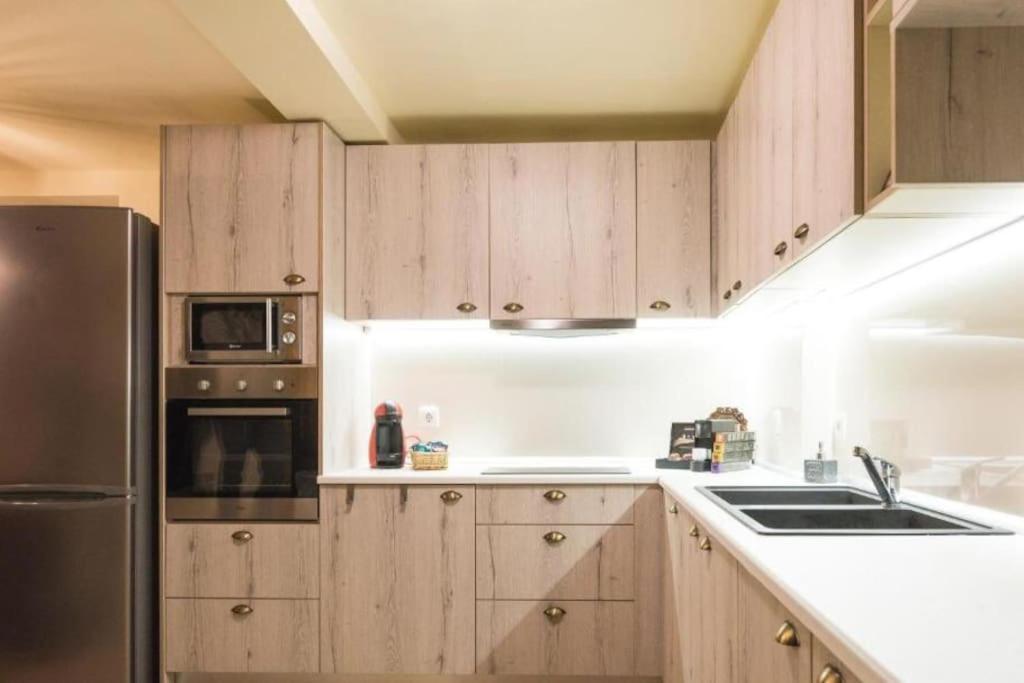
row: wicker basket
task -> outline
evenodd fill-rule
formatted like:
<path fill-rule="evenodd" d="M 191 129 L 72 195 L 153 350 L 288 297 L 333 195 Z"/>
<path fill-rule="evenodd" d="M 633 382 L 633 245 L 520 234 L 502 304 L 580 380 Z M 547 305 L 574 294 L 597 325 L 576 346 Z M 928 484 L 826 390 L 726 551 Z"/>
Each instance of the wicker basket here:
<path fill-rule="evenodd" d="M 426 453 L 424 452 L 410 451 L 412 466 L 414 470 L 443 470 L 448 468 L 448 451 Z"/>

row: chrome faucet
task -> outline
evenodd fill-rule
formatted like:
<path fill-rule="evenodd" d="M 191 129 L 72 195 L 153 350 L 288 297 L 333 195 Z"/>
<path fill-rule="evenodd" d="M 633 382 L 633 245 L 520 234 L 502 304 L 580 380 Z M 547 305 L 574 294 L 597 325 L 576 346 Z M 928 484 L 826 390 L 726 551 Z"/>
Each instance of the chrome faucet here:
<path fill-rule="evenodd" d="M 853 450 L 853 456 L 862 460 L 870 478 L 883 502 L 883 506 L 889 507 L 899 505 L 900 481 L 901 470 L 894 464 L 881 458 L 875 458 L 863 447 L 855 446 Z"/>

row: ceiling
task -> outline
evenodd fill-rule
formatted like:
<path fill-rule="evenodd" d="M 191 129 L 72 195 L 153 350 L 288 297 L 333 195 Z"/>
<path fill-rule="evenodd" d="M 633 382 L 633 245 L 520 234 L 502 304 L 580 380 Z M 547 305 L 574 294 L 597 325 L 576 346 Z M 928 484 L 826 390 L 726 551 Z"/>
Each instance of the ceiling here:
<path fill-rule="evenodd" d="M 259 7 L 276 5 L 315 19 L 330 39 L 329 61 L 352 67 L 345 79 L 365 85 L 363 99 L 378 104 L 385 121 L 406 141 L 711 137 L 717 129 L 776 0 L 260 0 L 261 6 L 242 0 L 202 0 L 222 9 L 230 29 L 263 52 L 279 79 L 303 81 L 306 72 L 273 49 L 287 49 L 253 19 Z M 288 103 L 264 87 L 211 33 L 198 30 L 183 11 L 184 0 L 4 0 L 0 28 L 0 171 L 157 168 L 159 161 L 158 127 L 162 123 L 280 121 Z M 308 101 L 323 104 L 311 117 L 331 120 L 333 100 L 312 86 L 298 88 L 306 98 L 302 118 L 310 117 Z"/>
<path fill-rule="evenodd" d="M 278 114 L 246 79 L 182 18 L 175 8 L 163 0 L 4 0 L 0 28 L 0 169 L 155 168 L 159 157 L 158 128 L 161 123 L 200 121 L 257 121 L 278 118 Z"/>
<path fill-rule="evenodd" d="M 600 137 L 621 133 L 628 137 L 711 136 L 717 131 L 776 0 L 436 0 L 423 3 L 398 0 L 314 0 L 317 8 L 399 132 L 408 140 L 456 137 L 523 137 L 542 129 L 565 135 L 582 128 Z"/>

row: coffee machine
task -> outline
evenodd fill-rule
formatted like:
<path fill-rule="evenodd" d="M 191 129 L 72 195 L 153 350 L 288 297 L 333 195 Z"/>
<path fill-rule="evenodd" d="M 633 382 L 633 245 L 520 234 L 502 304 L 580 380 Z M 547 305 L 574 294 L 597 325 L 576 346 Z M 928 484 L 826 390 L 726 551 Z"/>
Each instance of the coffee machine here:
<path fill-rule="evenodd" d="M 402 409 L 397 403 L 388 401 L 378 405 L 374 411 L 375 423 L 370 439 L 369 450 L 369 461 L 371 467 L 384 468 L 400 468 L 404 466 L 405 457 L 404 440 L 402 425 Z"/>

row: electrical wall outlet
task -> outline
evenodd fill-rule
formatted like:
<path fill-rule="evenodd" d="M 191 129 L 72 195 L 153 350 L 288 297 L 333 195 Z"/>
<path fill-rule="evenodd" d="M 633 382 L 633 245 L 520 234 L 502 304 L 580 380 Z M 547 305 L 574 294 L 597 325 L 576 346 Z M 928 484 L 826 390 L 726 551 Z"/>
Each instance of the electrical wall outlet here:
<path fill-rule="evenodd" d="M 419 423 L 421 427 L 432 428 L 438 428 L 440 425 L 440 411 L 438 406 L 431 405 L 419 406 Z"/>

